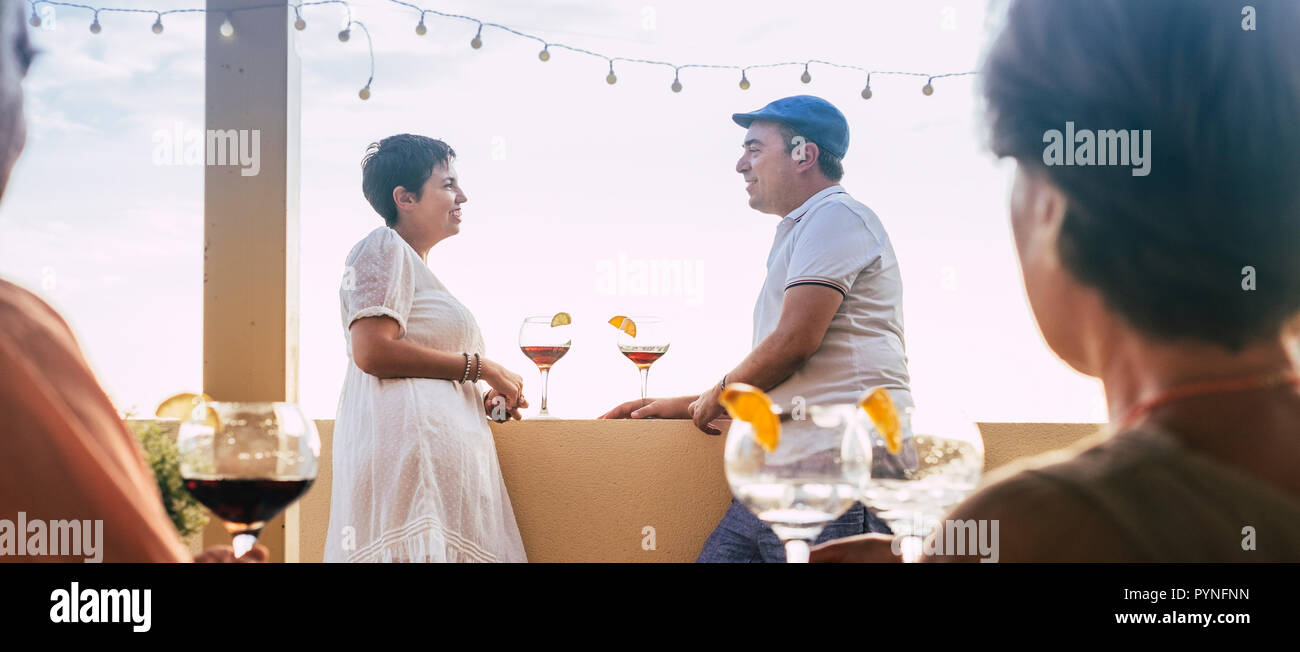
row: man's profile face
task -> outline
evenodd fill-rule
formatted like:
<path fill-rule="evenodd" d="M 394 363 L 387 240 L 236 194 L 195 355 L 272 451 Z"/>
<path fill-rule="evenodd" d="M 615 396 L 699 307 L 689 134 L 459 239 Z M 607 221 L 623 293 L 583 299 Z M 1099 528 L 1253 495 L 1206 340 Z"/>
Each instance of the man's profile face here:
<path fill-rule="evenodd" d="M 735 168 L 744 178 L 751 208 L 766 213 L 778 214 L 780 206 L 786 204 L 782 200 L 788 193 L 795 174 L 795 162 L 785 144 L 779 126 L 771 121 L 756 120 L 751 123 L 744 137 L 742 154 Z"/>

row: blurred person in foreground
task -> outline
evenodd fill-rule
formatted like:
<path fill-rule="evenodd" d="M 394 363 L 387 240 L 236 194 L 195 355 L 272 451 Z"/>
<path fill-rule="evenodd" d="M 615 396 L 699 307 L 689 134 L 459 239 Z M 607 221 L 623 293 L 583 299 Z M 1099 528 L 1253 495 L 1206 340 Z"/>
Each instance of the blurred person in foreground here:
<path fill-rule="evenodd" d="M 1010 202 L 1011 223 L 1029 301 L 1047 345 L 1071 367 L 1102 380 L 1111 416 L 1107 430 L 1079 445 L 1002 470 L 946 517 L 951 520 L 989 519 L 1000 523 L 999 556 L 1002 561 L 1204 562 L 1300 560 L 1300 378 L 1297 374 L 1295 317 L 1300 310 L 1300 70 L 1300 2 L 1257 2 L 1249 27 L 1240 5 L 1209 0 L 1019 0 L 1014 3 L 981 72 L 995 154 L 1016 159 L 1017 174 Z M 887 536 L 865 535 L 815 548 L 812 561 L 896 561 Z M 971 561 L 939 528 L 925 561 Z M 1099 165 L 1103 130 L 1129 130 L 1129 159 L 1107 132 L 1108 166 Z M 1062 165 L 1052 146 L 1060 132 L 1074 133 L 1073 165 Z"/>
<path fill-rule="evenodd" d="M 178 562 L 191 560 L 164 509 L 157 485 L 136 441 L 93 376 L 66 322 L 51 308 L 33 294 L 0 279 L 0 513 L 0 561 L 82 562 L 88 560 L 111 562 Z M 0 9 L 0 197 L 26 140 L 21 83 L 35 55 L 26 30 L 23 3 L 5 3 Z M 67 540 L 56 546 L 55 524 L 46 532 L 46 523 L 75 520 L 103 521 L 97 537 L 82 533 L 90 548 L 75 548 L 85 554 L 67 554 Z M 193 561 L 235 562 L 230 546 L 210 548 Z M 256 546 L 237 561 L 265 561 L 269 553 L 264 546 Z M 23 531 L 16 531 L 15 523 L 24 523 Z"/>

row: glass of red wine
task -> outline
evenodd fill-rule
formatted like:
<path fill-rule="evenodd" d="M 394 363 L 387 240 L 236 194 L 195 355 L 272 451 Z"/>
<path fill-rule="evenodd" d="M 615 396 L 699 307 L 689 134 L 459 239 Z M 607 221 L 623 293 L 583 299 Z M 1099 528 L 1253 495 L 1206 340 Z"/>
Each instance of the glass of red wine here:
<path fill-rule="evenodd" d="M 223 522 L 233 539 L 234 553 L 238 558 L 252 548 L 266 524 L 305 493 L 317 476 L 320 445 L 317 429 L 296 404 L 281 402 L 200 402 L 180 429 L 177 440 L 180 457 L 180 473 L 186 489 Z"/>
<path fill-rule="evenodd" d="M 636 324 L 634 329 L 620 328 L 617 344 L 621 353 L 635 364 L 641 376 L 641 393 L 643 404 L 648 400 L 648 374 L 650 366 L 668 351 L 670 344 L 670 333 L 665 319 L 655 316 L 633 316 L 628 319 Z"/>
<path fill-rule="evenodd" d="M 519 331 L 519 344 L 522 352 L 539 368 L 541 375 L 541 404 L 537 418 L 549 418 L 547 399 L 549 372 L 552 366 L 569 351 L 572 343 L 572 332 L 571 317 L 566 313 L 558 313 L 553 316 L 538 315 L 525 318 Z"/>

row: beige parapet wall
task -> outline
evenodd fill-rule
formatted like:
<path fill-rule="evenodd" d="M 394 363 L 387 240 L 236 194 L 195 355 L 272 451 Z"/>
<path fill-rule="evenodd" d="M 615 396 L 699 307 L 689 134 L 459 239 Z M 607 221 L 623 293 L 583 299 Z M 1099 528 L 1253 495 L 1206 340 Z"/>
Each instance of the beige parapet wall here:
<path fill-rule="evenodd" d="M 492 426 L 500 461 L 530 562 L 691 562 L 729 503 L 731 495 L 722 470 L 723 437 L 702 435 L 687 421 L 660 420 L 614 421 L 576 420 L 528 420 Z M 1067 446 L 1099 429 L 1098 424 L 1044 423 L 980 423 L 986 447 L 986 469 L 994 469 L 1016 459 Z M 333 421 L 317 421 L 323 445 L 319 478 L 298 506 L 299 560 L 314 563 L 322 560 L 328 519 L 332 462 Z M 209 543 L 224 542 L 224 530 L 209 528 Z M 275 560 L 283 560 L 284 537 L 272 549 Z"/>

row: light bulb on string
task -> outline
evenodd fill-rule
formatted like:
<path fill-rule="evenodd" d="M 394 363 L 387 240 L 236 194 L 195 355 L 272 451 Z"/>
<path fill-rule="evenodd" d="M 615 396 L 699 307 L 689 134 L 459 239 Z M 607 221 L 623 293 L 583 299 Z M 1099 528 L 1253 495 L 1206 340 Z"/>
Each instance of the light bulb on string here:
<path fill-rule="evenodd" d="M 549 61 L 550 57 L 549 49 L 549 44 L 545 44 L 543 50 L 538 53 L 539 60 L 543 62 Z"/>
<path fill-rule="evenodd" d="M 154 34 L 162 34 L 164 30 L 164 27 L 161 20 L 161 13 L 159 13 L 154 24 L 152 26 L 152 30 Z"/>
<path fill-rule="evenodd" d="M 683 87 L 679 79 L 679 73 L 675 70 L 674 80 L 671 86 L 671 90 L 675 93 L 680 93 Z"/>
<path fill-rule="evenodd" d="M 371 95 L 370 87 L 368 83 L 367 85 L 360 90 L 358 94 L 360 99 L 364 101 L 369 99 Z"/>
<path fill-rule="evenodd" d="M 867 78 L 866 84 L 864 88 L 861 93 L 861 95 L 864 100 L 868 100 L 872 98 L 873 94 L 870 84 L 870 72 Z"/>
<path fill-rule="evenodd" d="M 617 82 L 617 78 L 614 72 L 612 60 L 610 60 L 609 65 L 609 72 L 606 78 L 606 82 L 611 85 L 615 84 Z"/>
<path fill-rule="evenodd" d="M 427 34 L 427 29 L 426 25 L 424 21 L 424 14 L 422 11 L 419 22 L 415 28 L 415 33 L 418 35 L 423 36 Z"/>
<path fill-rule="evenodd" d="M 295 30 L 301 31 L 305 30 L 307 25 L 305 21 L 302 17 L 299 9 L 295 8 L 296 19 L 294 23 Z"/>
<path fill-rule="evenodd" d="M 235 30 L 231 19 L 231 15 L 227 13 L 225 18 L 219 28 L 220 35 L 225 38 L 230 38 L 234 36 Z"/>
<path fill-rule="evenodd" d="M 98 12 L 96 11 L 94 16 L 93 21 L 89 28 L 90 32 L 93 34 L 98 34 L 102 32 L 102 27 L 98 19 Z"/>
<path fill-rule="evenodd" d="M 744 70 L 742 70 L 742 77 L 739 83 L 739 87 L 743 90 L 748 90 L 751 85 L 748 79 Z"/>
<path fill-rule="evenodd" d="M 41 19 L 37 12 L 33 9 L 32 15 L 29 19 L 29 24 L 33 27 L 40 27 L 42 23 Z"/>
<path fill-rule="evenodd" d="M 805 67 L 800 79 L 803 83 L 807 84 L 811 82 L 811 77 L 810 73 L 808 69 L 808 64 L 805 64 Z"/>
<path fill-rule="evenodd" d="M 350 37 L 350 27 L 342 30 L 338 33 L 338 38 L 340 42 L 347 42 Z"/>
<path fill-rule="evenodd" d="M 932 85 L 932 77 L 927 80 L 927 82 L 922 89 L 922 93 L 927 96 L 931 96 L 934 92 L 934 89 Z"/>
<path fill-rule="evenodd" d="M 482 46 L 481 31 L 482 33 L 482 24 L 480 23 L 477 31 L 475 37 L 471 41 L 471 47 L 474 49 L 480 49 Z"/>

